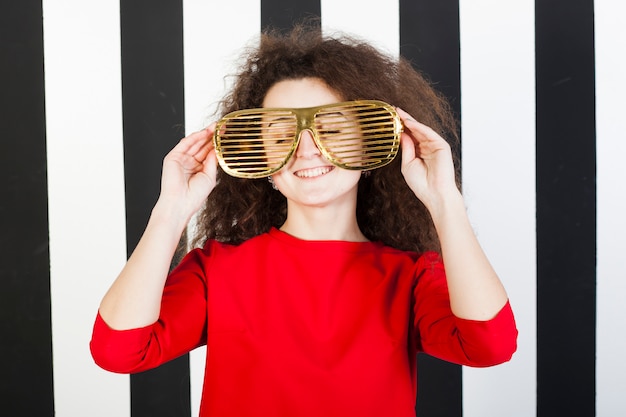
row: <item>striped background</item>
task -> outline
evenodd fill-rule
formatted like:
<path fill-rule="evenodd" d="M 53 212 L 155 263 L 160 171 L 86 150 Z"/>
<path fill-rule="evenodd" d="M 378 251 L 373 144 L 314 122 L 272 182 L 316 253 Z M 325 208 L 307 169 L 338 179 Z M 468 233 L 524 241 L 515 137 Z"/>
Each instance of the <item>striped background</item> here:
<path fill-rule="evenodd" d="M 490 369 L 467 369 L 421 357 L 419 417 L 626 416 L 626 361 L 622 357 L 626 347 L 626 270 L 622 254 L 626 233 L 623 158 L 626 153 L 626 81 L 626 33 L 623 27 L 626 4 L 621 0 L 500 1 L 496 0 L 303 0 L 154 1 L 86 2 L 78 0 L 24 0 L 0 3 L 0 414 L 10 416 L 188 416 L 197 414 L 203 368 L 203 349 L 153 371 L 131 377 L 106 373 L 93 364 L 87 348 L 96 306 L 137 241 L 158 193 L 161 159 L 185 133 L 201 128 L 210 119 L 240 50 L 268 23 L 286 28 L 293 17 L 320 14 L 323 31 L 343 30 L 363 36 L 391 53 L 408 57 L 434 80 L 462 117 L 462 156 L 464 189 L 476 232 L 508 288 L 520 329 L 519 350 L 510 363 Z"/>

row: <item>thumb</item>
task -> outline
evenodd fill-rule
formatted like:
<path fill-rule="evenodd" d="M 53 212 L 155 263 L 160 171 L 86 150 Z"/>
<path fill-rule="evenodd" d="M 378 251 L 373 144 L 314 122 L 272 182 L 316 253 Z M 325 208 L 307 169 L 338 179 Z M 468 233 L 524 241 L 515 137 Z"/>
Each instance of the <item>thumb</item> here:
<path fill-rule="evenodd" d="M 216 178 L 218 162 L 215 149 L 211 149 L 208 154 L 204 162 L 202 171 L 210 178 L 215 182 Z"/>
<path fill-rule="evenodd" d="M 414 143 L 410 136 L 405 133 L 404 132 L 401 136 L 402 161 L 402 165 L 405 165 L 414 160 L 416 156 L 415 144 Z"/>

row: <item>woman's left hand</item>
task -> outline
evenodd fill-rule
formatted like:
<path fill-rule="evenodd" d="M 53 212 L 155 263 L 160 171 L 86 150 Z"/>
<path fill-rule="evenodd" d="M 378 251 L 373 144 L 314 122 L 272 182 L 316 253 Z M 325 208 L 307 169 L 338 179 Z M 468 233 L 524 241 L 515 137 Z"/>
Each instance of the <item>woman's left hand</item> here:
<path fill-rule="evenodd" d="M 493 318 L 507 302 L 508 298 L 505 290 L 483 251 L 474 233 L 465 209 L 463 198 L 456 185 L 454 165 L 450 145 L 430 127 L 416 121 L 407 112 L 397 109 L 404 124 L 404 132 L 401 137 L 402 155 L 402 172 L 408 185 L 429 210 L 441 244 L 441 252 L 444 262 L 452 311 L 458 317 L 473 320 L 488 320 Z"/>
<path fill-rule="evenodd" d="M 429 127 L 415 120 L 407 113 L 401 109 L 396 109 L 404 125 L 404 131 L 401 136 L 402 158 L 402 173 L 407 183 L 414 193 L 425 205 L 430 211 L 451 193 L 458 195 L 459 192 L 455 180 L 455 170 L 450 145 L 442 137 Z"/>

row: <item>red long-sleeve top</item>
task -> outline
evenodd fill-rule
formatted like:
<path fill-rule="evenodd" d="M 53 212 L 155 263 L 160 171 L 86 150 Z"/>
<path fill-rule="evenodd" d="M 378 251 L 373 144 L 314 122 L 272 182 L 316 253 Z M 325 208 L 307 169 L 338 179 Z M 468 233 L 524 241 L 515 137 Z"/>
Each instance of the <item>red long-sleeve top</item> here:
<path fill-rule="evenodd" d="M 490 366 L 509 360 L 516 348 L 517 330 L 509 303 L 492 319 L 487 321 L 474 321 L 457 318 L 451 312 L 443 265 L 438 254 L 404 252 L 373 242 L 303 241 L 273 228 L 268 232 L 236 246 L 210 241 L 202 248 L 190 252 L 168 278 L 164 292 L 159 321 L 147 327 L 121 331 L 112 329 L 97 314 L 90 347 L 96 364 L 113 372 L 134 373 L 155 367 L 204 344 L 208 347 L 200 416 L 382 416 L 414 416 L 416 389 L 416 353 L 421 351 L 451 362 L 472 366 Z"/>

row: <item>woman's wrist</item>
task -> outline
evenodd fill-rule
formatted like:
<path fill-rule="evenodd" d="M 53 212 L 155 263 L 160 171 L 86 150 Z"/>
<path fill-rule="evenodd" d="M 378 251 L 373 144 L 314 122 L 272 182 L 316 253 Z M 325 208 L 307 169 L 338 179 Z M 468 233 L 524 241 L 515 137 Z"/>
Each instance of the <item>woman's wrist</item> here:
<path fill-rule="evenodd" d="M 427 201 L 423 201 L 431 216 L 435 225 L 436 225 L 446 217 L 452 214 L 459 213 L 466 213 L 465 203 L 461 192 L 456 188 L 438 193 L 430 197 Z"/>
<path fill-rule="evenodd" d="M 152 210 L 149 223 L 155 225 L 157 224 L 165 226 L 180 236 L 187 225 L 193 213 L 189 214 L 183 205 L 178 202 L 160 198 L 159 199 Z"/>

